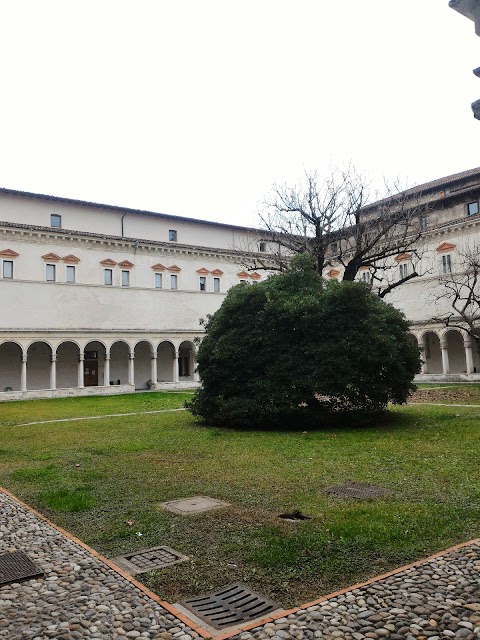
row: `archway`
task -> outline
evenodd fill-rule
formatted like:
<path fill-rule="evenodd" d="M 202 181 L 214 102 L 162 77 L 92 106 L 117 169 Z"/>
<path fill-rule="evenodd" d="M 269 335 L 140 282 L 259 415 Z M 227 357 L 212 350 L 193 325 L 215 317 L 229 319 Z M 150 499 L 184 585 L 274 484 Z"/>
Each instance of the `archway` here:
<path fill-rule="evenodd" d="M 62 343 L 58 346 L 56 351 L 57 359 L 56 366 L 57 388 L 74 388 L 78 386 L 78 378 L 79 356 L 80 350 L 77 344 L 73 342 L 67 341 Z"/>
<path fill-rule="evenodd" d="M 110 347 L 110 383 L 116 385 L 120 384 L 123 385 L 128 384 L 129 380 L 129 369 L 130 347 L 125 341 L 117 341 Z"/>
<path fill-rule="evenodd" d="M 27 355 L 27 390 L 51 389 L 50 381 L 52 348 L 48 344 L 42 341 L 32 343 L 28 348 Z"/>
<path fill-rule="evenodd" d="M 189 381 L 194 379 L 195 360 L 194 356 L 195 350 L 193 343 L 189 341 L 185 341 L 180 344 L 178 361 L 179 373 L 179 381 Z"/>
<path fill-rule="evenodd" d="M 104 384 L 105 355 L 106 351 L 105 345 L 99 341 L 91 341 L 84 347 L 84 386 L 100 386 Z"/>
<path fill-rule="evenodd" d="M 172 382 L 174 378 L 175 350 L 174 345 L 168 341 L 164 341 L 158 346 L 157 353 L 157 380 L 160 382 Z"/>
<path fill-rule="evenodd" d="M 148 341 L 141 341 L 135 345 L 134 353 L 134 357 L 135 389 L 145 389 L 149 388 L 149 380 L 155 384 L 156 380 L 152 380 L 152 361 L 153 347 Z"/>
<path fill-rule="evenodd" d="M 448 330 L 443 338 L 446 339 L 449 363 L 449 373 L 466 373 L 466 361 L 463 337 L 461 333 L 457 330 Z"/>
<path fill-rule="evenodd" d="M 435 373 L 442 373 L 443 371 L 442 361 L 439 336 L 434 331 L 427 331 L 424 335 L 425 350 L 423 354 L 423 359 L 425 360 L 427 369 L 426 373 L 434 374 Z"/>
<path fill-rule="evenodd" d="M 0 392 L 9 391 L 17 391 L 21 390 L 21 373 L 22 349 L 17 343 L 11 342 L 6 342 L 0 345 Z"/>

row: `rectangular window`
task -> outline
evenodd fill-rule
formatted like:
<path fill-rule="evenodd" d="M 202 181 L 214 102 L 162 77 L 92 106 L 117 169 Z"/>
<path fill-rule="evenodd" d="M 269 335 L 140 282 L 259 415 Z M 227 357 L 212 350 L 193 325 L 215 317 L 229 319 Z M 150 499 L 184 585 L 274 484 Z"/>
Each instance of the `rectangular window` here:
<path fill-rule="evenodd" d="M 66 282 L 69 283 L 75 283 L 75 266 L 66 266 Z"/>
<path fill-rule="evenodd" d="M 3 268 L 2 272 L 3 274 L 3 278 L 13 279 L 13 261 L 4 260 L 3 263 Z"/>
<path fill-rule="evenodd" d="M 154 274 L 155 278 L 155 288 L 162 288 L 162 273 L 156 273 Z"/>
<path fill-rule="evenodd" d="M 371 275 L 369 271 L 364 271 L 361 275 L 361 279 L 364 283 L 369 284 L 370 284 L 371 280 Z"/>
<path fill-rule="evenodd" d="M 130 272 L 127 270 L 122 270 L 121 275 L 121 283 L 123 287 L 128 287 L 130 283 Z"/>
<path fill-rule="evenodd" d="M 206 277 L 204 276 L 200 276 L 199 281 L 199 287 L 200 291 L 206 291 Z"/>
<path fill-rule="evenodd" d="M 442 256 L 442 270 L 444 274 L 450 274 L 452 271 L 451 258 L 451 254 L 447 254 Z"/>
<path fill-rule="evenodd" d="M 420 218 L 420 228 L 421 230 L 425 230 L 427 227 L 427 216 L 425 215 L 421 215 Z"/>
<path fill-rule="evenodd" d="M 104 269 L 104 284 L 107 285 L 112 285 L 113 283 L 113 273 L 112 269 Z"/>
<path fill-rule="evenodd" d="M 50 225 L 51 227 L 60 228 L 61 228 L 61 216 L 57 214 L 51 214 Z"/>
<path fill-rule="evenodd" d="M 266 242 L 263 241 L 259 243 L 259 251 L 262 252 L 266 252 Z"/>
<path fill-rule="evenodd" d="M 46 264 L 46 280 L 52 282 L 56 281 L 56 265 L 54 264 Z"/>
<path fill-rule="evenodd" d="M 468 203 L 467 208 L 469 217 L 471 215 L 479 214 L 479 206 L 478 201 L 473 201 L 475 202 Z"/>
<path fill-rule="evenodd" d="M 171 274 L 170 277 L 170 289 L 172 290 L 176 290 L 177 288 L 177 275 Z"/>
<path fill-rule="evenodd" d="M 216 277 L 213 280 L 214 292 L 220 292 L 220 278 Z"/>
<path fill-rule="evenodd" d="M 404 263 L 399 265 L 400 273 L 400 279 L 403 279 L 407 277 L 408 275 L 408 263 Z"/>
<path fill-rule="evenodd" d="M 169 230 L 169 241 L 177 242 L 177 231 L 175 230 Z"/>

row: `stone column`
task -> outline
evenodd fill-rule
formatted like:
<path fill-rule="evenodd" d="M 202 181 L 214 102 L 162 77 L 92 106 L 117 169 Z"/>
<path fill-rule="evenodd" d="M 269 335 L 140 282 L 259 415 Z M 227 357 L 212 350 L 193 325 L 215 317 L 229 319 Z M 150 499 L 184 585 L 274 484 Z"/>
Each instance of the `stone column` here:
<path fill-rule="evenodd" d="M 440 346 L 441 350 L 443 375 L 445 375 L 449 374 L 449 365 L 448 346 L 446 338 L 445 340 L 440 340 Z"/>
<path fill-rule="evenodd" d="M 134 353 L 130 353 L 129 358 L 128 382 L 129 385 L 135 385 L 135 378 L 134 357 L 135 359 Z"/>
<path fill-rule="evenodd" d="M 84 388 L 84 354 L 83 352 L 79 354 L 78 371 L 78 388 Z"/>
<path fill-rule="evenodd" d="M 56 354 L 52 354 L 51 358 L 50 377 L 50 389 L 55 390 L 56 388 L 56 364 L 57 358 Z"/>
<path fill-rule="evenodd" d="M 110 386 L 110 353 L 106 352 L 105 356 L 104 369 L 104 386 Z"/>
<path fill-rule="evenodd" d="M 467 374 L 472 374 L 474 371 L 472 345 L 470 336 L 466 336 L 464 340 L 464 346 L 466 362 L 466 370 Z"/>
<path fill-rule="evenodd" d="M 21 391 L 27 391 L 27 355 L 22 355 L 21 366 Z"/>
<path fill-rule="evenodd" d="M 421 367 L 421 373 L 423 374 L 427 374 L 428 372 L 427 360 L 426 356 L 427 350 L 427 346 L 426 335 L 424 334 L 420 337 L 419 341 L 419 345 L 422 351 L 421 354 L 421 358 L 422 362 Z"/>
<path fill-rule="evenodd" d="M 151 360 L 151 380 L 154 385 L 155 383 L 156 385 L 158 376 L 157 371 L 157 354 L 153 352 Z"/>
<path fill-rule="evenodd" d="M 179 351 L 175 349 L 173 357 L 173 382 L 178 383 L 179 381 Z"/>

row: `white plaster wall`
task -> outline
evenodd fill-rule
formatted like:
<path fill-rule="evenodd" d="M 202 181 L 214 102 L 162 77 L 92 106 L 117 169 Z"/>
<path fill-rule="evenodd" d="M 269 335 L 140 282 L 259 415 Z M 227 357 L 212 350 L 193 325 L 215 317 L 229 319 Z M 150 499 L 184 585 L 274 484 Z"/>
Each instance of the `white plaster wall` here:
<path fill-rule="evenodd" d="M 50 227 L 50 214 L 61 215 L 63 229 L 117 236 L 122 237 L 122 215 L 123 217 L 123 237 L 169 242 L 169 230 L 177 230 L 177 243 L 170 244 L 190 244 L 199 246 L 229 249 L 237 248 L 255 250 L 258 245 L 259 236 L 256 232 L 228 225 L 213 224 L 203 221 L 192 221 L 171 215 L 159 217 L 140 213 L 131 213 L 121 209 L 116 210 L 104 209 L 99 206 L 88 206 L 4 194 L 0 193 L 0 221 Z"/>

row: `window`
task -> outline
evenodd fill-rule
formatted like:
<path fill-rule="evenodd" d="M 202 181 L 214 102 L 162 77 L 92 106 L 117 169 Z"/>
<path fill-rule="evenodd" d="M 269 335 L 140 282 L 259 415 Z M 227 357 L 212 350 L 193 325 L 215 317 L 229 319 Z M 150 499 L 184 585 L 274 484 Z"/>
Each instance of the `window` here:
<path fill-rule="evenodd" d="M 442 256 L 442 270 L 444 274 L 449 274 L 452 272 L 451 259 L 451 254 L 447 254 Z"/>
<path fill-rule="evenodd" d="M 361 279 L 364 283 L 369 284 L 371 283 L 371 275 L 369 271 L 363 271 L 363 273 L 361 275 Z"/>
<path fill-rule="evenodd" d="M 205 276 L 201 276 L 199 279 L 199 287 L 200 291 L 206 291 L 206 278 Z"/>
<path fill-rule="evenodd" d="M 49 281 L 56 281 L 56 265 L 54 264 L 46 264 L 46 280 Z"/>
<path fill-rule="evenodd" d="M 467 204 L 467 207 L 468 215 L 474 215 L 479 213 L 479 206 L 478 201 L 474 201 Z"/>
<path fill-rule="evenodd" d="M 425 215 L 421 215 L 420 218 L 420 230 L 424 231 L 427 227 L 427 216 Z"/>
<path fill-rule="evenodd" d="M 262 241 L 259 244 L 259 251 L 262 252 L 266 252 L 266 242 Z"/>
<path fill-rule="evenodd" d="M 124 287 L 128 287 L 130 284 L 130 280 L 129 275 L 130 277 L 130 272 L 127 270 L 122 270 L 121 275 L 121 285 Z"/>
<path fill-rule="evenodd" d="M 220 292 L 220 278 L 216 277 L 214 277 L 213 282 L 213 288 L 214 292 Z"/>
<path fill-rule="evenodd" d="M 177 240 L 177 231 L 175 230 L 169 230 L 169 241 L 176 242 Z"/>
<path fill-rule="evenodd" d="M 173 274 L 171 274 L 170 277 L 170 289 L 172 290 L 176 290 L 177 288 L 177 275 Z"/>
<path fill-rule="evenodd" d="M 70 266 L 66 266 L 66 282 L 69 283 L 75 283 L 75 266 L 72 266 L 68 265 Z"/>
<path fill-rule="evenodd" d="M 50 219 L 50 226 L 53 227 L 57 228 L 61 228 L 61 216 L 57 214 L 51 214 Z"/>
<path fill-rule="evenodd" d="M 162 273 L 155 273 L 154 276 L 155 288 L 157 288 L 161 289 L 162 287 Z"/>
<path fill-rule="evenodd" d="M 104 284 L 107 285 L 112 285 L 113 283 L 113 270 L 111 269 L 104 269 Z"/>
<path fill-rule="evenodd" d="M 330 246 L 331 250 L 331 253 L 334 254 L 338 253 L 338 242 L 332 242 Z"/>
<path fill-rule="evenodd" d="M 3 268 L 2 270 L 3 278 L 6 278 L 13 279 L 13 261 L 5 260 L 3 262 Z"/>
<path fill-rule="evenodd" d="M 409 272 L 408 263 L 404 263 L 399 265 L 400 275 L 400 279 L 403 279 L 407 277 Z"/>

